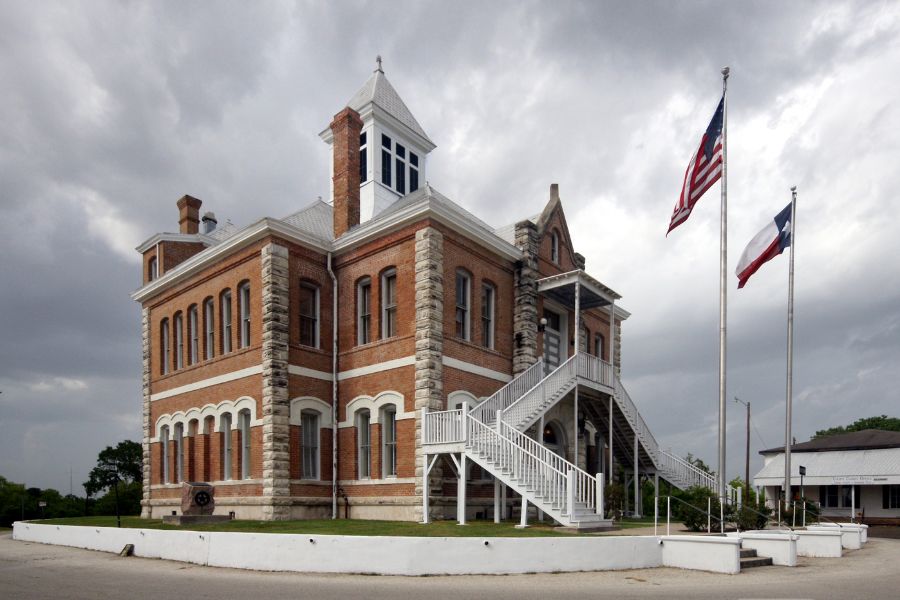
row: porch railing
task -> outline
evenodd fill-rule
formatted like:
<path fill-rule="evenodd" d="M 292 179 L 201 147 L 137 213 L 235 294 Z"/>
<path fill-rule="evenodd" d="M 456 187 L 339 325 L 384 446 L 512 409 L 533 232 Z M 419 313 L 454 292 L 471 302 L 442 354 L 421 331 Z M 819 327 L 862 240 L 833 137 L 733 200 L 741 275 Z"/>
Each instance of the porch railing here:
<path fill-rule="evenodd" d="M 435 444 L 458 443 L 465 441 L 465 433 L 464 424 L 465 410 L 461 409 L 445 411 L 430 412 L 423 408 L 422 439 L 424 444 Z"/>
<path fill-rule="evenodd" d="M 611 388 L 615 387 L 614 382 L 614 371 L 612 365 L 608 362 L 588 353 L 581 352 L 577 354 L 577 372 L 578 376 Z"/>

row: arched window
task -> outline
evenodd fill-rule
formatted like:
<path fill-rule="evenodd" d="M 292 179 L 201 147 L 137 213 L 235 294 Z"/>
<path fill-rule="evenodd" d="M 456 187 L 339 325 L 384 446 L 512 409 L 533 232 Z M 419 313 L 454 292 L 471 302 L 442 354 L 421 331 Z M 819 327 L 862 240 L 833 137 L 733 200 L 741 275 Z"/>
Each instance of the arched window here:
<path fill-rule="evenodd" d="M 241 479 L 249 479 L 251 475 L 250 463 L 252 458 L 250 456 L 251 444 L 250 423 L 251 417 L 249 410 L 242 410 L 238 415 L 241 443 Z"/>
<path fill-rule="evenodd" d="M 383 272 L 381 276 L 381 336 L 383 339 L 392 337 L 397 334 L 397 272 L 394 267 Z"/>
<path fill-rule="evenodd" d="M 205 359 L 209 360 L 213 358 L 215 354 L 214 343 L 215 317 L 214 308 L 214 302 L 211 297 L 204 300 L 204 314 L 205 336 Z"/>
<path fill-rule="evenodd" d="M 170 357 L 170 344 L 169 321 L 167 317 L 161 320 L 160 329 L 160 373 L 164 375 L 169 373 Z"/>
<path fill-rule="evenodd" d="M 455 285 L 455 301 L 456 305 L 455 320 L 455 327 L 456 337 L 465 340 L 470 340 L 470 314 L 471 292 L 471 276 L 465 271 L 459 268 L 456 272 Z"/>
<path fill-rule="evenodd" d="M 232 439 L 231 435 L 232 423 L 232 417 L 230 413 L 226 413 L 221 416 L 220 428 L 222 437 L 220 462 L 222 470 L 222 479 L 227 480 L 232 479 L 232 463 L 231 459 L 232 453 Z"/>
<path fill-rule="evenodd" d="M 227 353 L 231 351 L 232 347 L 232 314 L 231 291 L 226 289 L 221 293 L 220 302 L 220 306 L 222 326 L 221 328 L 222 334 L 222 353 Z"/>
<path fill-rule="evenodd" d="M 357 282 L 356 304 L 357 324 L 357 343 L 361 345 L 369 343 L 371 339 L 371 278 L 365 277 Z"/>
<path fill-rule="evenodd" d="M 302 438 L 301 461 L 302 468 L 301 477 L 304 479 L 310 479 L 315 480 L 319 479 L 319 441 L 320 437 L 319 430 L 320 416 L 318 412 L 311 410 L 304 410 L 301 414 L 301 434 Z"/>
<path fill-rule="evenodd" d="M 174 317 L 175 356 L 174 361 L 175 369 L 181 369 L 184 365 L 184 343 L 183 320 L 182 314 L 179 311 Z"/>
<path fill-rule="evenodd" d="M 184 479 L 184 438 L 184 429 L 182 423 L 176 423 L 174 427 L 175 454 L 176 462 L 175 482 L 182 482 Z"/>
<path fill-rule="evenodd" d="M 250 287 L 249 282 L 244 282 L 239 285 L 238 292 L 239 296 L 240 324 L 239 347 L 244 348 L 250 346 Z"/>
<path fill-rule="evenodd" d="M 370 433 L 371 415 L 369 409 L 358 410 L 356 417 L 357 437 L 357 447 L 358 479 L 368 479 L 371 475 L 371 440 Z"/>
<path fill-rule="evenodd" d="M 543 440 L 543 445 L 559 456 L 565 458 L 565 433 L 557 421 L 550 421 L 545 424 L 542 440 Z"/>
<path fill-rule="evenodd" d="M 300 345 L 309 346 L 315 348 L 319 348 L 320 297 L 319 288 L 311 283 L 301 281 L 299 289 Z"/>
<path fill-rule="evenodd" d="M 482 346 L 493 350 L 495 342 L 494 324 L 496 289 L 491 283 L 483 283 L 482 288 L 481 308 Z"/>
<path fill-rule="evenodd" d="M 388 405 L 383 408 L 380 420 L 381 424 L 382 450 L 382 477 L 395 477 L 397 474 L 397 437 L 396 414 L 397 408 L 393 405 Z"/>
<path fill-rule="evenodd" d="M 198 363 L 199 351 L 198 309 L 196 305 L 191 305 L 188 310 L 189 347 L 188 364 L 192 365 Z"/>
<path fill-rule="evenodd" d="M 559 250 L 559 235 L 555 230 L 551 232 L 551 260 L 553 263 L 558 265 L 560 263 Z"/>
<path fill-rule="evenodd" d="M 161 479 L 162 483 L 170 483 L 170 475 L 169 434 L 169 426 L 163 426 L 160 433 L 161 453 Z"/>
<path fill-rule="evenodd" d="M 156 256 L 149 258 L 148 265 L 148 281 L 152 281 L 158 278 L 158 262 Z"/>

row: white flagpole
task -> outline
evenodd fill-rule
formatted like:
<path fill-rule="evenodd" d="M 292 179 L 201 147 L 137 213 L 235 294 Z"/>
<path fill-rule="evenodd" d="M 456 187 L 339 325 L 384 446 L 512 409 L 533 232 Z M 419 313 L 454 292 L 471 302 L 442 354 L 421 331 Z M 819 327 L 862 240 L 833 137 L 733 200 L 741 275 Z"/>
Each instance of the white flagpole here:
<path fill-rule="evenodd" d="M 726 492 L 726 344 L 726 277 L 727 255 L 727 82 L 731 68 L 725 66 L 721 71 L 723 79 L 722 175 L 721 180 L 721 212 L 720 235 L 720 313 L 719 323 L 720 341 L 719 356 L 719 419 L 718 442 L 718 494 L 720 502 L 724 503 Z"/>
<path fill-rule="evenodd" d="M 793 323 L 794 301 L 794 268 L 796 220 L 796 201 L 797 197 L 796 186 L 791 187 L 792 196 L 790 222 L 790 243 L 788 300 L 787 333 L 786 404 L 785 439 L 785 480 L 784 484 L 785 496 L 785 502 L 790 502 L 791 486 L 791 454 L 792 432 L 792 374 L 793 352 Z"/>

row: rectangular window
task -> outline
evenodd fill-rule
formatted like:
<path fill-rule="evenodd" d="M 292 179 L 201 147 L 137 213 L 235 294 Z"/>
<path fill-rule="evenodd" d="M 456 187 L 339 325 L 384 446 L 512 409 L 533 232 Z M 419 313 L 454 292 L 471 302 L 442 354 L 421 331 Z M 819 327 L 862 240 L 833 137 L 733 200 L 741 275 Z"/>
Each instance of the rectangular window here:
<path fill-rule="evenodd" d="M 605 342 L 603 334 L 595 334 L 595 356 L 605 361 Z"/>
<path fill-rule="evenodd" d="M 243 283 L 239 289 L 240 317 L 240 347 L 242 348 L 250 346 L 250 288 L 249 283 Z"/>
<path fill-rule="evenodd" d="M 417 190 L 419 186 L 419 175 L 418 166 L 419 168 L 418 156 L 414 153 L 410 151 L 409 156 L 410 165 L 409 166 L 409 193 L 413 192 Z"/>
<path fill-rule="evenodd" d="M 458 271 L 456 275 L 456 316 L 455 320 L 456 330 L 456 337 L 465 340 L 469 340 L 469 296 L 470 280 L 468 275 L 463 272 Z"/>
<path fill-rule="evenodd" d="M 214 357 L 214 305 L 213 300 L 210 298 L 205 301 L 204 306 L 205 338 L 205 359 L 209 360 Z"/>
<path fill-rule="evenodd" d="M 222 443 L 221 448 L 222 454 L 221 459 L 222 471 L 222 479 L 227 480 L 232 479 L 232 435 L 231 431 L 232 427 L 232 421 L 231 414 L 226 413 L 221 420 L 221 427 Z"/>
<path fill-rule="evenodd" d="M 168 427 L 164 426 L 161 432 L 162 467 L 162 483 L 170 483 L 169 432 Z"/>
<path fill-rule="evenodd" d="M 829 508 L 850 508 L 853 506 L 851 496 L 852 490 L 855 487 L 855 506 L 860 508 L 860 486 L 851 486 L 827 485 L 829 486 L 819 486 L 819 497 L 822 507 Z"/>
<path fill-rule="evenodd" d="M 358 479 L 366 479 L 370 478 L 371 451 L 370 426 L 370 413 L 367 411 L 359 411 L 357 418 L 357 434 L 358 456 Z"/>
<path fill-rule="evenodd" d="M 382 179 L 383 184 L 390 187 L 392 185 L 391 170 L 391 140 L 387 135 L 382 135 L 382 151 L 381 155 Z"/>
<path fill-rule="evenodd" d="M 182 315 L 179 313 L 174 317 L 175 339 L 175 348 L 176 352 L 175 357 L 175 368 L 179 369 L 183 368 L 184 352 L 184 346 L 183 323 Z"/>
<path fill-rule="evenodd" d="M 397 441 L 396 428 L 396 411 L 392 410 L 385 410 L 383 414 L 382 425 L 383 447 L 383 477 L 397 476 L 397 462 L 396 445 Z"/>
<path fill-rule="evenodd" d="M 883 509 L 900 509 L 900 485 L 882 485 L 883 495 Z"/>
<path fill-rule="evenodd" d="M 358 330 L 357 343 L 360 345 L 370 343 L 371 299 L 371 281 L 367 278 L 359 282 L 357 290 L 357 324 Z"/>
<path fill-rule="evenodd" d="M 396 174 L 396 190 L 402 195 L 406 195 L 405 176 L 405 164 L 402 160 L 398 158 L 395 162 Z"/>
<path fill-rule="evenodd" d="M 196 364 L 198 360 L 199 352 L 198 314 L 196 305 L 189 307 L 189 321 L 188 319 L 190 345 L 189 348 L 189 364 Z"/>
<path fill-rule="evenodd" d="M 225 353 L 231 352 L 232 348 L 232 339 L 231 335 L 232 327 L 231 292 L 227 291 L 222 294 L 221 299 L 222 339 L 222 352 Z"/>
<path fill-rule="evenodd" d="M 495 292 L 494 287 L 485 283 L 482 287 L 482 345 L 487 348 L 494 348 L 494 306 Z"/>
<path fill-rule="evenodd" d="M 170 342 L 169 323 L 168 319 L 163 319 L 161 322 L 161 328 L 160 335 L 161 339 L 160 350 L 160 356 L 161 368 L 160 370 L 163 375 L 168 374 L 170 362 Z"/>
<path fill-rule="evenodd" d="M 239 425 L 241 433 L 241 479 L 250 479 L 250 451 L 251 445 L 250 422 L 250 412 L 243 412 L 239 414 Z"/>
<path fill-rule="evenodd" d="M 300 344 L 303 345 L 318 348 L 319 336 L 319 289 L 312 285 L 301 282 L 300 287 L 299 309 L 300 317 Z"/>
<path fill-rule="evenodd" d="M 176 482 L 183 482 L 184 455 L 184 442 L 183 438 L 184 434 L 183 427 L 180 423 L 175 425 L 174 434 L 175 432 L 176 472 Z"/>
<path fill-rule="evenodd" d="M 302 479 L 318 479 L 319 451 L 319 437 L 318 414 L 310 412 L 304 412 L 301 416 L 302 456 Z"/>
<path fill-rule="evenodd" d="M 360 135 L 359 167 L 360 183 L 363 183 L 367 181 L 367 133 L 363 131 Z"/>
<path fill-rule="evenodd" d="M 148 280 L 152 281 L 153 280 L 157 279 L 158 275 L 158 263 L 156 257 L 149 258 L 149 271 Z"/>
<path fill-rule="evenodd" d="M 397 302 L 396 279 L 396 271 L 392 270 L 382 275 L 382 288 L 381 292 L 382 300 L 382 338 L 389 338 L 397 335 Z"/>

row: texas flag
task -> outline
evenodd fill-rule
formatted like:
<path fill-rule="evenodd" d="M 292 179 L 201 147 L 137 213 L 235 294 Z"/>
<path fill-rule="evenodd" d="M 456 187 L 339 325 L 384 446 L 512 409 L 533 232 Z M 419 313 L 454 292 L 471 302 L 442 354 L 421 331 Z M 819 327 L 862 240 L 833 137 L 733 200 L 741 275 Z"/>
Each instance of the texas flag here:
<path fill-rule="evenodd" d="M 738 289 L 742 288 L 753 274 L 765 263 L 783 252 L 791 243 L 792 220 L 791 215 L 791 204 L 789 204 L 751 240 L 745 249 L 739 261 L 735 272 L 739 280 Z"/>

